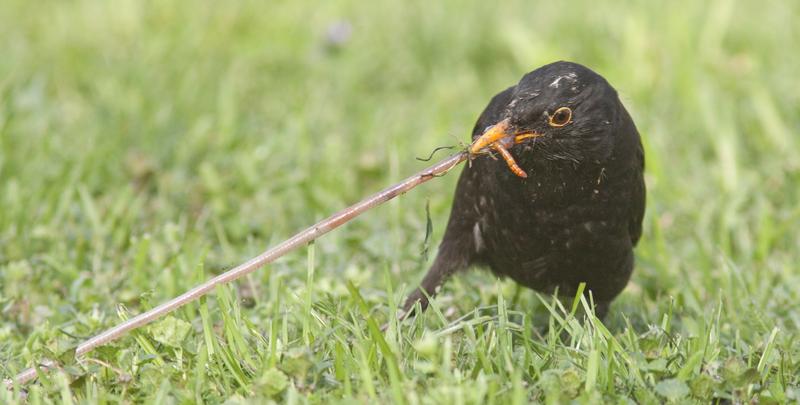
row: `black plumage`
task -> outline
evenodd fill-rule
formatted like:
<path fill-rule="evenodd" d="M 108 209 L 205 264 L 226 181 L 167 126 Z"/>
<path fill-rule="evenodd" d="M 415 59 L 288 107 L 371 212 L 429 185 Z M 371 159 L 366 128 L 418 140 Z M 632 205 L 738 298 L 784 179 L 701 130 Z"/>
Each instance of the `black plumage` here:
<path fill-rule="evenodd" d="M 644 156 L 638 131 L 615 91 L 604 78 L 584 66 L 568 62 L 556 62 L 527 73 L 517 84 L 497 94 L 480 116 L 472 132 L 473 142 L 493 129 L 504 133 L 501 141 L 525 173 L 515 174 L 502 159 L 492 158 L 483 147 L 462 173 L 459 179 L 448 224 L 435 261 L 417 290 L 408 297 L 404 307 L 407 314 L 418 300 L 424 309 L 428 303 L 423 290 L 431 297 L 448 277 L 473 265 L 485 266 L 498 276 L 508 277 L 525 286 L 540 291 L 574 295 L 580 282 L 585 282 L 595 301 L 597 314 L 604 317 L 611 301 L 626 287 L 634 265 L 633 248 L 640 238 L 645 207 Z"/>

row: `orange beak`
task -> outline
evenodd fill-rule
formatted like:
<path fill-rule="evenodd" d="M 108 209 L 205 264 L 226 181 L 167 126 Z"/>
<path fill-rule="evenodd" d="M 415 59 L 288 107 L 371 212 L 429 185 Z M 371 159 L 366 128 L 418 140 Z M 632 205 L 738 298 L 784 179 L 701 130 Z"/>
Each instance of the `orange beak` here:
<path fill-rule="evenodd" d="M 533 131 L 514 133 L 509 133 L 509 119 L 505 119 L 486 130 L 480 137 L 473 142 L 469 149 L 470 155 L 485 153 L 487 148 L 491 149 L 498 153 L 505 161 L 512 172 L 519 177 L 523 178 L 527 178 L 527 173 L 519 167 L 514 158 L 508 150 L 512 146 L 521 142 L 526 139 L 542 136 Z"/>
<path fill-rule="evenodd" d="M 542 136 L 533 131 L 529 131 L 517 133 L 509 133 L 509 119 L 507 118 L 489 128 L 477 139 L 473 142 L 469 149 L 470 154 L 477 154 L 486 152 L 484 149 L 497 145 L 507 148 L 515 144 L 521 143 L 524 139 L 534 138 Z"/>

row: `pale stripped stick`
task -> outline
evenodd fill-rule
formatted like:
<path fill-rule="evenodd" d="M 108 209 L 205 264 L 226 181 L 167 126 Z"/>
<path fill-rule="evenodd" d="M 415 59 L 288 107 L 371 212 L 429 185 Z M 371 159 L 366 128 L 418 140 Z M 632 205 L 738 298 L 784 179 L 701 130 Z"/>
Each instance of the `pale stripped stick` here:
<path fill-rule="evenodd" d="M 228 283 L 254 271 L 291 251 L 308 243 L 351 220 L 366 211 L 390 200 L 431 179 L 445 174 L 468 157 L 467 152 L 460 152 L 398 183 L 368 197 L 355 204 L 340 211 L 300 232 L 278 245 L 226 272 L 217 276 L 166 302 L 146 312 L 129 319 L 81 343 L 75 350 L 75 356 L 81 356 L 96 348 L 119 338 L 131 331 L 154 321 L 168 313 L 205 295 L 220 285 Z M 13 380 L 9 379 L 5 380 L 9 388 L 15 383 L 22 385 L 36 378 L 37 374 L 36 368 L 32 367 L 16 375 Z M 43 360 L 39 369 L 47 370 L 56 366 L 52 361 Z"/>

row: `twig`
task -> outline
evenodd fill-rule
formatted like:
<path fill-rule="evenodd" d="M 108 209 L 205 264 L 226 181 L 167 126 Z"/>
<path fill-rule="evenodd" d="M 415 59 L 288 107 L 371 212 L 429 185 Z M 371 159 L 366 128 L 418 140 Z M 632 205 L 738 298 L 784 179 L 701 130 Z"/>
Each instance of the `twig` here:
<path fill-rule="evenodd" d="M 355 218 L 359 215 L 398 196 L 431 179 L 445 174 L 469 157 L 467 153 L 460 152 L 400 182 L 366 198 L 355 204 L 338 212 L 300 232 L 278 245 L 243 263 L 238 266 L 199 285 L 179 296 L 135 317 L 129 319 L 81 343 L 75 350 L 75 357 L 83 355 L 100 346 L 115 340 L 129 332 L 159 319 L 168 313 L 193 301 L 214 290 L 216 286 L 228 283 L 254 271 L 291 251 L 312 241 Z M 5 383 L 10 389 L 14 384 L 23 385 L 37 377 L 37 369 L 32 367 L 21 372 L 12 380 L 6 378 Z M 50 370 L 53 362 L 47 361 L 48 367 L 43 367 L 39 370 Z"/>

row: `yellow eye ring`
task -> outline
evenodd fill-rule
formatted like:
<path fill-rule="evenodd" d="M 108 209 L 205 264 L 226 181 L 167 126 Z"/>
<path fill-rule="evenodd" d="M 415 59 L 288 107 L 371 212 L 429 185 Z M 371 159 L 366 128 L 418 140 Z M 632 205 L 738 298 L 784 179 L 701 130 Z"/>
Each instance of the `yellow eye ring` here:
<path fill-rule="evenodd" d="M 548 124 L 552 127 L 562 127 L 566 125 L 571 122 L 572 114 L 572 110 L 568 107 L 560 107 L 551 115 L 549 115 L 549 120 Z"/>

